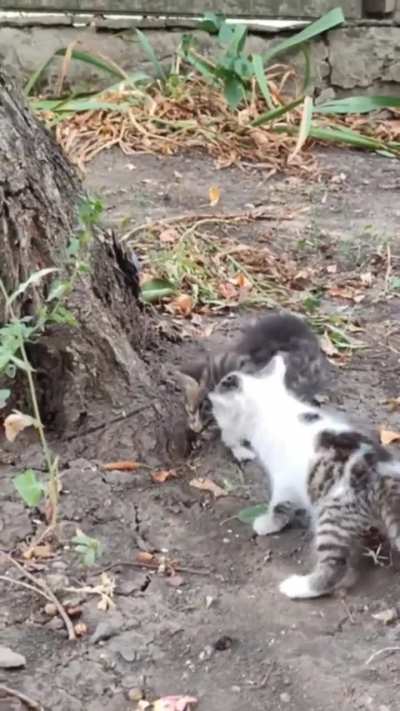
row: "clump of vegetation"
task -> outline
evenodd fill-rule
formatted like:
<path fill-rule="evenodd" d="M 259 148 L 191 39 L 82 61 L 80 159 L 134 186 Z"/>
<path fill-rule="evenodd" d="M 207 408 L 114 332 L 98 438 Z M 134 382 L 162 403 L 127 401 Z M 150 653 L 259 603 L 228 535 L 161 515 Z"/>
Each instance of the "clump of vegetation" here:
<path fill-rule="evenodd" d="M 88 271 L 87 255 L 92 236 L 93 225 L 98 221 L 103 208 L 99 200 L 87 200 L 83 202 L 79 211 L 81 230 L 72 237 L 66 249 L 63 269 L 47 268 L 36 271 L 11 294 L 7 293 L 5 283 L 0 279 L 0 291 L 4 299 L 5 322 L 0 326 L 0 377 L 9 387 L 0 389 L 0 410 L 5 407 L 12 394 L 12 385 L 19 371 L 25 378 L 31 404 L 31 413 L 14 411 L 5 418 L 4 423 L 6 436 L 9 441 L 14 441 L 19 433 L 27 427 L 36 428 L 48 477 L 44 479 L 35 470 L 30 468 L 18 474 L 14 479 L 15 488 L 27 506 L 35 508 L 45 499 L 45 509 L 48 526 L 40 537 L 42 540 L 55 529 L 57 522 L 59 495 L 61 488 L 59 469 L 59 459 L 52 451 L 49 445 L 39 407 L 33 369 L 28 356 L 28 346 L 36 343 L 48 328 L 55 324 L 73 327 L 77 324 L 73 315 L 66 305 L 67 298 L 71 293 L 79 276 Z M 39 303 L 34 314 L 27 316 L 19 316 L 18 301 L 42 281 L 50 278 L 47 297 L 44 303 Z M 75 542 L 84 562 L 94 562 L 95 554 L 99 549 L 88 536 L 82 543 L 79 536 Z M 88 540 L 92 542 L 88 549 Z"/>
<path fill-rule="evenodd" d="M 302 154 L 302 148 L 308 141 L 329 142 L 382 152 L 391 156 L 400 156 L 400 130 L 396 131 L 392 122 L 375 124 L 369 118 L 360 120 L 360 115 L 387 109 L 400 109 L 400 97 L 382 96 L 360 96 L 314 104 L 311 84 L 312 66 L 310 50 L 312 41 L 344 22 L 343 10 L 335 8 L 291 37 L 276 44 L 264 53 L 251 54 L 245 49 L 248 30 L 246 24 L 227 21 L 222 14 L 206 13 L 199 25 L 199 29 L 215 37 L 215 55 L 212 59 L 203 55 L 195 34 L 184 34 L 169 68 L 161 64 L 146 35 L 136 29 L 137 39 L 153 68 L 152 78 L 141 71 L 129 75 L 113 62 L 97 55 L 69 47 L 60 49 L 35 72 L 25 87 L 33 109 L 41 114 L 56 130 L 58 139 L 68 151 L 71 158 L 82 166 L 102 149 L 116 144 L 125 150 L 149 150 L 162 153 L 171 153 L 179 149 L 202 145 L 225 166 L 239 159 L 263 161 L 272 167 L 280 168 L 289 164 L 315 174 L 315 164 Z M 113 83 L 103 91 L 78 95 L 63 91 L 69 63 L 74 60 L 84 62 L 113 77 Z M 53 96 L 32 98 L 48 66 L 58 57 L 64 57 L 59 80 Z M 304 75 L 299 79 L 292 67 L 276 63 L 277 59 L 294 50 L 304 54 Z"/>

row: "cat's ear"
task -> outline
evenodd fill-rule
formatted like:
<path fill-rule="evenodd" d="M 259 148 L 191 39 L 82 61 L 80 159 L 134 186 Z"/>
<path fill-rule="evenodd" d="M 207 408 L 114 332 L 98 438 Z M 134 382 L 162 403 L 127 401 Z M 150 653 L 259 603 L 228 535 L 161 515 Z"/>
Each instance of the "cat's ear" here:
<path fill-rule="evenodd" d="M 279 352 L 273 356 L 264 368 L 260 371 L 260 375 L 264 377 L 269 376 L 274 376 L 278 380 L 284 382 L 287 367 L 285 358 L 283 353 Z"/>

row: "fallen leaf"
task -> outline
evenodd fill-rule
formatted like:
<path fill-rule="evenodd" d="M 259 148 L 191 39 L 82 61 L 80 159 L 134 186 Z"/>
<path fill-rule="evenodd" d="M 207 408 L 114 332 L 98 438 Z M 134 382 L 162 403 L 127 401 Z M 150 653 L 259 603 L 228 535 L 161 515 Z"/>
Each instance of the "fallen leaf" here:
<path fill-rule="evenodd" d="M 356 295 L 353 289 L 342 287 L 333 287 L 328 290 L 328 294 L 333 297 L 345 299 L 353 301 Z"/>
<path fill-rule="evenodd" d="M 143 466 L 142 464 L 134 461 L 128 460 L 119 461 L 103 464 L 103 469 L 109 471 L 113 470 L 122 471 L 134 471 L 138 469 Z"/>
<path fill-rule="evenodd" d="M 391 398 L 384 401 L 384 404 L 388 405 L 391 410 L 393 411 L 399 408 L 400 406 L 400 397 L 396 397 L 398 398 Z"/>
<path fill-rule="evenodd" d="M 185 583 L 184 579 L 181 575 L 175 574 L 170 576 L 166 579 L 168 585 L 169 585 L 176 588 L 179 587 Z"/>
<path fill-rule="evenodd" d="M 390 608 L 372 615 L 373 618 L 383 622 L 383 623 L 387 625 L 393 622 L 397 621 L 399 616 L 396 608 Z"/>
<path fill-rule="evenodd" d="M 33 558 L 46 559 L 54 557 L 54 553 L 50 545 L 51 544 L 42 544 L 31 547 L 24 551 L 23 556 L 24 559 L 29 560 Z"/>
<path fill-rule="evenodd" d="M 168 310 L 176 312 L 186 316 L 190 315 L 192 311 L 193 307 L 193 302 L 192 297 L 188 294 L 181 294 L 168 305 Z"/>
<path fill-rule="evenodd" d="M 362 273 L 360 276 L 361 283 L 365 286 L 368 287 L 372 285 L 373 281 L 373 276 L 371 272 L 365 272 L 367 273 Z"/>
<path fill-rule="evenodd" d="M 6 417 L 4 421 L 5 434 L 8 441 L 13 442 L 16 438 L 19 433 L 26 428 L 32 426 L 37 426 L 36 420 L 32 417 L 24 414 L 18 411 L 14 411 L 14 412 Z"/>
<path fill-rule="evenodd" d="M 153 702 L 153 711 L 190 711 L 191 706 L 198 703 L 198 701 L 195 697 L 185 696 L 167 696 L 159 699 Z"/>
<path fill-rule="evenodd" d="M 81 622 L 74 625 L 74 630 L 77 637 L 82 637 L 86 635 L 87 633 L 87 628 L 86 624 Z"/>
<path fill-rule="evenodd" d="M 327 356 L 334 356 L 339 354 L 339 351 L 331 340 L 326 330 L 325 333 L 321 336 L 319 340 L 321 349 Z"/>
<path fill-rule="evenodd" d="M 228 300 L 232 299 L 237 298 L 237 290 L 233 284 L 229 282 L 224 282 L 218 285 L 218 291 L 222 297 Z"/>
<path fill-rule="evenodd" d="M 227 492 L 214 482 L 207 478 L 194 478 L 189 482 L 191 487 L 201 490 L 209 492 L 213 494 L 215 498 L 218 498 L 227 495 Z"/>
<path fill-rule="evenodd" d="M 400 441 L 400 433 L 398 432 L 393 431 L 389 430 L 386 430 L 382 428 L 380 431 L 380 439 L 382 444 L 384 445 L 388 445 L 394 442 Z"/>
<path fill-rule="evenodd" d="M 243 273 L 239 273 L 232 279 L 232 283 L 241 289 L 249 289 L 253 286 L 251 282 Z"/>
<path fill-rule="evenodd" d="M 209 203 L 211 207 L 215 207 L 218 203 L 220 201 L 221 193 L 220 188 L 217 186 L 211 186 L 209 189 L 208 193 L 209 199 Z"/>
<path fill-rule="evenodd" d="M 154 554 L 152 554 L 146 551 L 140 551 L 136 556 L 136 562 L 141 563 L 149 563 L 153 561 L 155 557 Z"/>
<path fill-rule="evenodd" d="M 179 238 L 179 234 L 175 228 L 171 227 L 164 230 L 160 233 L 159 238 L 160 242 L 167 243 L 175 243 Z"/>
<path fill-rule="evenodd" d="M 152 480 L 159 483 L 163 483 L 169 479 L 172 478 L 176 478 L 177 474 L 175 469 L 170 469 L 172 470 L 160 470 L 152 473 L 151 476 Z"/>

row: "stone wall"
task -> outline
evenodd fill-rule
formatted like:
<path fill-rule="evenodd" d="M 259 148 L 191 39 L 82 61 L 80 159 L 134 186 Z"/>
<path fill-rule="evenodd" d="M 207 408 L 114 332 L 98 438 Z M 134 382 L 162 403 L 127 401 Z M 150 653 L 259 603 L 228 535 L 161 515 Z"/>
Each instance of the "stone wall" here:
<path fill-rule="evenodd" d="M 312 53 L 313 82 L 321 91 L 339 96 L 363 93 L 400 94 L 400 27 L 392 23 L 368 23 L 348 25 L 328 33 L 323 39 L 313 42 Z M 24 27 L 0 26 L 0 65 L 4 66 L 22 83 L 58 49 L 77 43 L 74 47 L 98 52 L 114 61 L 129 73 L 141 69 L 152 71 L 134 33 L 126 30 L 118 32 L 102 29 L 57 26 L 30 26 Z M 83 90 L 100 88 L 110 83 L 110 78 L 96 72 L 83 63 L 75 61 L 70 66 L 68 78 L 72 85 Z M 181 31 L 157 29 L 147 29 L 146 33 L 158 56 L 166 63 L 173 58 L 181 36 Z M 249 51 L 262 52 L 273 43 L 281 41 L 286 35 L 282 33 L 276 34 L 250 34 L 247 46 Z M 211 54 L 216 41 L 201 32 L 198 37 L 203 51 Z M 48 82 L 53 82 L 59 71 L 61 60 L 55 60 L 48 73 Z M 288 60 L 301 67 L 303 63 L 302 55 L 291 55 Z"/>

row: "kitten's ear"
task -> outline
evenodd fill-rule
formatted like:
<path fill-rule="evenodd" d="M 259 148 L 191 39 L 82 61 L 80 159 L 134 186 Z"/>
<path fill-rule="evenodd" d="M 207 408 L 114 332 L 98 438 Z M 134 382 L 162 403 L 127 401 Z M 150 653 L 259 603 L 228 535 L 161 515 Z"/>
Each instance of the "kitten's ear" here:
<path fill-rule="evenodd" d="M 260 371 L 260 375 L 265 376 L 274 376 L 278 380 L 284 382 L 287 368 L 285 358 L 283 352 L 278 352 L 273 356 L 264 368 Z"/>
<path fill-rule="evenodd" d="M 189 405 L 193 407 L 197 404 L 198 397 L 200 392 L 201 386 L 197 380 L 189 375 L 182 372 L 178 372 L 178 377 L 184 389 L 185 395 L 186 400 Z"/>

